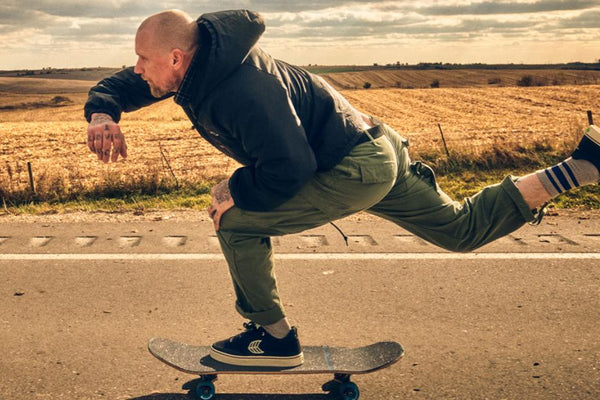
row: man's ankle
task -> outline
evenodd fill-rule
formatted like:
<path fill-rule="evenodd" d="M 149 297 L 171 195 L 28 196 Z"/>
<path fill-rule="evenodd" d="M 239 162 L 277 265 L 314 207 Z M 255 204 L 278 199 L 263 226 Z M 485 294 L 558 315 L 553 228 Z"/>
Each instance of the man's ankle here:
<path fill-rule="evenodd" d="M 263 327 L 269 334 L 277 339 L 283 339 L 288 335 L 291 330 L 291 325 L 286 317 L 284 318 L 274 324 L 267 325 L 263 325 Z"/>

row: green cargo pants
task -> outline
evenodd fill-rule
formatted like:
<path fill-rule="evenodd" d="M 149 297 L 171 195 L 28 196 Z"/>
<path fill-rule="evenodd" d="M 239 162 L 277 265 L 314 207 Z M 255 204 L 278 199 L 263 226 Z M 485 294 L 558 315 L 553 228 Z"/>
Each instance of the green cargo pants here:
<path fill-rule="evenodd" d="M 290 200 L 273 210 L 266 212 L 247 211 L 234 207 L 223 216 L 220 229 L 217 234 L 232 277 L 237 298 L 236 308 L 242 316 L 259 324 L 268 325 L 277 322 L 285 316 L 277 288 L 270 237 L 300 232 L 364 210 L 393 222 L 420 237 L 443 248 L 455 251 L 470 251 L 513 231 L 534 218 L 510 176 L 501 183 L 488 187 L 461 203 L 454 201 L 441 191 L 430 168 L 419 162 L 411 163 L 408 153 L 408 142 L 385 124 L 375 128 L 383 130 L 382 136 L 358 145 L 333 170 L 318 173 Z"/>

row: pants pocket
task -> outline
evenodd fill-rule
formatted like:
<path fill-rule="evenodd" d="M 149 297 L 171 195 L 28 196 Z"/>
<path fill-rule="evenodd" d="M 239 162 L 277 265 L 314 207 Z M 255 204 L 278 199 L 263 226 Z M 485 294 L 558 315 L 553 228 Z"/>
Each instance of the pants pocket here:
<path fill-rule="evenodd" d="M 437 183 L 434 171 L 430 166 L 419 161 L 410 164 L 410 168 L 413 174 L 423 180 L 430 184 L 435 190 L 439 192 L 439 186 Z"/>

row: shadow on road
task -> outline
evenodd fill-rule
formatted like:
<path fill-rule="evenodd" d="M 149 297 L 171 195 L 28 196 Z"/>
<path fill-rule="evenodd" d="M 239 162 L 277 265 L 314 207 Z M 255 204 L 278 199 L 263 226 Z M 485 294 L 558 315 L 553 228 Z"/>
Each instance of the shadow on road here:
<path fill-rule="evenodd" d="M 244 394 L 230 394 L 218 393 L 215 398 L 215 400 L 298 400 L 302 399 L 311 400 L 331 400 L 331 397 L 324 394 Z M 186 400 L 195 399 L 191 395 L 183 394 L 176 394 L 169 393 L 165 394 L 155 394 L 139 397 L 128 399 L 131 400 Z"/>
<path fill-rule="evenodd" d="M 229 393 L 217 393 L 215 399 L 218 400 L 302 400 L 325 400 L 332 398 L 325 393 L 321 394 L 245 394 L 241 393 L 237 394 Z M 163 393 L 165 394 L 155 393 L 154 394 L 128 399 L 131 400 L 188 400 L 196 398 L 189 394 Z M 184 390 L 192 390 L 200 380 L 199 379 L 195 379 L 182 385 Z"/>

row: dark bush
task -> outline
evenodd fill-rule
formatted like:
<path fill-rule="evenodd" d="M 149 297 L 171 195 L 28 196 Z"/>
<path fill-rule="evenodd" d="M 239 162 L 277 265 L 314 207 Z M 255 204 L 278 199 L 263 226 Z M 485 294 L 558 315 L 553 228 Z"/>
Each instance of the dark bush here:
<path fill-rule="evenodd" d="M 537 77 L 530 75 L 524 75 L 522 78 L 517 81 L 517 86 L 527 87 L 532 86 L 545 86 L 549 84 L 548 78 L 544 77 Z"/>
<path fill-rule="evenodd" d="M 57 105 L 66 103 L 70 103 L 74 102 L 69 98 L 64 96 L 55 96 L 50 100 L 50 104 L 55 105 Z"/>
<path fill-rule="evenodd" d="M 534 86 L 534 80 L 533 76 L 529 75 L 523 75 L 517 82 L 517 86 L 524 87 Z"/>

